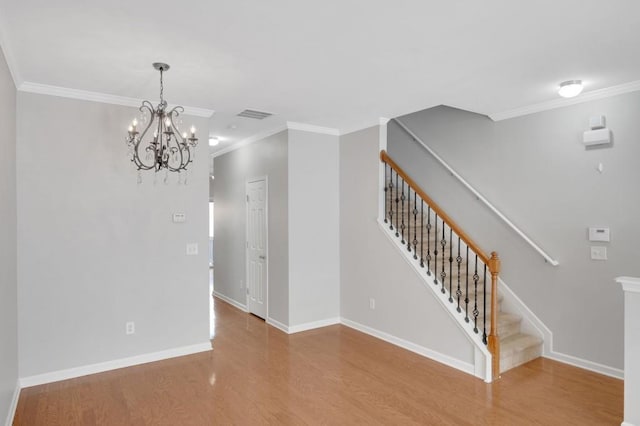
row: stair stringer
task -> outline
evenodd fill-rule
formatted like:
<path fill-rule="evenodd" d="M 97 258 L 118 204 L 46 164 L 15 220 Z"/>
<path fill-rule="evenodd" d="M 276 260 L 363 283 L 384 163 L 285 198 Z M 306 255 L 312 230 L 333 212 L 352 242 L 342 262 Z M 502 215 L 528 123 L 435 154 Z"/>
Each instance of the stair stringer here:
<path fill-rule="evenodd" d="M 432 293 L 445 309 L 446 309 L 467 338 L 474 346 L 474 376 L 482 379 L 487 383 L 492 383 L 491 364 L 492 356 L 487 347 L 482 341 L 482 334 L 473 332 L 473 327 L 471 323 L 466 323 L 461 315 L 456 310 L 456 306 L 448 300 L 448 294 L 440 292 L 438 287 L 435 286 L 427 281 L 426 267 L 420 267 L 420 263 L 413 258 L 413 252 L 409 252 L 406 248 L 395 235 L 395 231 L 390 230 L 383 220 L 379 219 L 377 221 L 381 230 L 398 249 L 402 256 L 413 269 L 420 278 L 423 283 Z"/>

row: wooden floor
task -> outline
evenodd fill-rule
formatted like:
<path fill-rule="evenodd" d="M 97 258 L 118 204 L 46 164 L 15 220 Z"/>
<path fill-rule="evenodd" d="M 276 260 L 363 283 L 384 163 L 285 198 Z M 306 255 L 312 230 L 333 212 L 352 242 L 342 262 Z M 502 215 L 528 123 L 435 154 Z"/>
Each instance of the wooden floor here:
<path fill-rule="evenodd" d="M 25 389 L 21 392 L 14 425 L 232 425 L 286 424 L 367 425 L 618 425 L 622 422 L 624 382 L 548 360 L 537 360 L 504 374 L 498 382 L 488 385 L 480 380 L 348 328 L 338 325 L 289 336 L 267 325 L 262 321 L 216 299 L 216 335 L 213 341 L 213 351 Z"/>

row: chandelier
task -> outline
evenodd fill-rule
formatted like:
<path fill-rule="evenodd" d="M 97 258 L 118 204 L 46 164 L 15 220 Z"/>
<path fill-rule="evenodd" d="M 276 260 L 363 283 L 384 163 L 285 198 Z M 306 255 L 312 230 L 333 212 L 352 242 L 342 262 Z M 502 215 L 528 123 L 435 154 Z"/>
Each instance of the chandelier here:
<path fill-rule="evenodd" d="M 162 63 L 153 63 L 153 67 L 160 72 L 160 103 L 154 108 L 153 104 L 147 100 L 143 101 L 139 109 L 141 113 L 140 121 L 135 117 L 128 129 L 127 143 L 131 160 L 137 167 L 138 173 L 138 182 L 141 183 L 141 170 L 154 170 L 156 173 L 165 169 L 165 183 L 167 182 L 168 172 L 186 172 L 188 164 L 192 162 L 194 157 L 193 151 L 197 144 L 196 129 L 192 126 L 189 133 L 181 133 L 177 125 L 183 123 L 177 119 L 184 110 L 183 106 L 176 106 L 169 110 L 163 96 L 163 73 L 169 70 L 169 65 Z"/>

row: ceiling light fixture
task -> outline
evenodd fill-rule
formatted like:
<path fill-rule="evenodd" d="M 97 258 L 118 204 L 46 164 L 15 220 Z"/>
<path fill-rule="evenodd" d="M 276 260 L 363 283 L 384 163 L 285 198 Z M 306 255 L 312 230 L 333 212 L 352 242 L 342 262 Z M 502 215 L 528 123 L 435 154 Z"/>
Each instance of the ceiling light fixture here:
<path fill-rule="evenodd" d="M 574 97 L 578 95 L 582 92 L 583 88 L 582 81 L 580 80 L 570 80 L 561 83 L 558 92 L 559 95 L 565 98 L 570 98 Z"/>
<path fill-rule="evenodd" d="M 218 137 L 210 137 L 209 140 L 209 146 L 216 146 L 218 145 L 220 141 Z"/>
<path fill-rule="evenodd" d="M 170 66 L 164 63 L 153 63 L 153 67 L 160 72 L 160 103 L 154 108 L 152 103 L 145 99 L 140 107 L 140 120 L 134 119 L 128 129 L 127 143 L 132 162 L 138 167 L 138 183 L 142 181 L 141 170 L 153 170 L 157 173 L 163 169 L 165 170 L 165 183 L 167 183 L 169 171 L 179 173 L 179 183 L 181 182 L 180 173 L 187 170 L 187 165 L 193 161 L 194 154 L 193 149 L 197 146 L 196 129 L 192 126 L 189 133 L 181 133 L 177 125 L 182 123 L 181 119 L 176 125 L 177 119 L 184 110 L 183 106 L 177 106 L 167 111 L 168 104 L 163 96 L 163 73 L 169 70 Z M 149 132 L 149 136 L 145 143 L 144 139 Z M 143 130 L 137 131 L 140 124 Z M 186 175 L 184 181 L 186 185 Z"/>

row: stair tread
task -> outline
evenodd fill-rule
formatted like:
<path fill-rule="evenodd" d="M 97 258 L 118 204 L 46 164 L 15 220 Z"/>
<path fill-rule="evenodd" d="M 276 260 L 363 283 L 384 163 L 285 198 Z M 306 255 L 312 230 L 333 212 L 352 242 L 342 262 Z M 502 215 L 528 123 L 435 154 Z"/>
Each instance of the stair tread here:
<path fill-rule="evenodd" d="M 532 335 L 523 333 L 518 333 L 501 340 L 500 345 L 500 352 L 501 358 L 505 358 L 511 356 L 513 353 L 525 350 L 531 347 L 542 344 L 542 339 L 537 336 Z"/>

